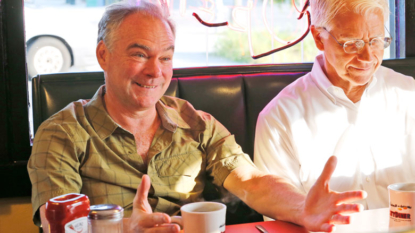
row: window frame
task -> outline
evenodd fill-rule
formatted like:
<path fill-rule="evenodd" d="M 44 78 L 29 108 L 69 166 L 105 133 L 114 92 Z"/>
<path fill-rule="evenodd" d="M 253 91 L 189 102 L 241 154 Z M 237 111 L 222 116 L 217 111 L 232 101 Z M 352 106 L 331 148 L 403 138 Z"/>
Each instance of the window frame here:
<path fill-rule="evenodd" d="M 0 0 L 0 94 L 0 131 L 0 172 L 0 187 L 7 187 L 0 192 L 0 198 L 23 196 L 31 196 L 31 186 L 27 170 L 27 161 L 31 152 L 31 141 L 29 131 L 28 81 L 26 65 L 26 46 L 24 32 L 24 6 L 23 0 Z M 411 43 L 415 38 L 415 30 L 409 30 L 415 28 L 415 1 L 407 1 L 405 3 L 405 58 L 401 59 L 392 59 L 398 62 L 407 63 L 406 58 L 415 57 L 415 43 Z M 299 66 L 306 65 L 300 63 Z"/>
<path fill-rule="evenodd" d="M 4 187 L 0 193 L 0 198 L 7 197 L 26 196 L 30 196 L 31 192 L 31 186 L 26 167 L 27 161 L 30 155 L 31 150 L 31 146 L 29 130 L 28 105 L 28 87 L 26 67 L 26 49 L 24 33 L 23 9 L 23 0 L 0 0 L 0 49 L 1 53 L 0 60 L 0 132 L 0 186 Z"/>

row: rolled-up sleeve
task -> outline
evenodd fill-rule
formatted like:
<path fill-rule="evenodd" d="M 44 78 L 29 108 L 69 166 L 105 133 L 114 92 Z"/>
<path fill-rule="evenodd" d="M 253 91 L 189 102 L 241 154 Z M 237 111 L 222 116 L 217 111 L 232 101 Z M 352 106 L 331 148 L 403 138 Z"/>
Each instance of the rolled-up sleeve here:
<path fill-rule="evenodd" d="M 212 117 L 209 122 L 207 132 L 211 133 L 210 134 L 206 143 L 206 153 L 207 165 L 206 169 L 208 174 L 210 174 L 213 178 L 213 184 L 218 186 L 222 186 L 225 180 L 230 173 L 235 169 L 241 166 L 245 166 L 246 165 L 255 167 L 255 166 L 249 156 L 243 152 L 241 146 L 236 143 L 234 135 L 231 135 L 230 133 L 222 124 Z"/>

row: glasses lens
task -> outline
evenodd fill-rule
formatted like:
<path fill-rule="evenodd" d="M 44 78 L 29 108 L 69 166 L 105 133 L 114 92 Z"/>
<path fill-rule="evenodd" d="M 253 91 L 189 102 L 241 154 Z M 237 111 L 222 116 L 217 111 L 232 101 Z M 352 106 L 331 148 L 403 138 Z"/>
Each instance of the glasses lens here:
<path fill-rule="evenodd" d="M 344 46 L 344 51 L 347 53 L 357 53 L 359 50 L 361 46 L 359 43 L 359 41 L 348 41 L 344 43 L 343 48 Z"/>
<path fill-rule="evenodd" d="M 372 49 L 375 50 L 383 50 L 385 48 L 384 45 L 385 44 L 383 38 L 375 38 L 371 40 L 370 44 Z"/>
<path fill-rule="evenodd" d="M 391 45 L 392 40 L 393 39 L 389 37 L 385 37 L 384 40 L 384 48 L 385 50 L 388 46 L 389 48 L 390 43 Z"/>
<path fill-rule="evenodd" d="M 391 43 L 392 39 L 389 37 L 383 37 L 385 38 L 378 37 L 380 38 L 375 38 L 370 41 L 370 43 L 371 49 L 376 50 L 382 50 L 388 47 Z M 357 40 L 353 41 L 349 41 L 344 44 L 344 51 L 347 53 L 356 53 L 360 51 L 365 45 L 365 42 L 362 40 Z"/>

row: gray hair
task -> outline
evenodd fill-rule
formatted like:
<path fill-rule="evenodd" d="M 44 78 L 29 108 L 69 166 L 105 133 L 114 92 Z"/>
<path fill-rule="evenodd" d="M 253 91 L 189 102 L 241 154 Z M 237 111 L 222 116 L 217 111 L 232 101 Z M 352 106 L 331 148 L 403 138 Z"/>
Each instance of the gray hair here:
<path fill-rule="evenodd" d="M 318 27 L 325 27 L 329 30 L 331 26 L 332 21 L 336 15 L 342 12 L 349 11 L 365 16 L 368 14 L 379 11 L 383 14 L 385 21 L 389 18 L 389 8 L 387 0 L 310 0 L 311 8 L 311 12 L 312 24 Z"/>
<path fill-rule="evenodd" d="M 167 6 L 159 6 L 149 2 L 141 0 L 135 1 L 129 1 L 125 1 L 113 4 L 108 6 L 105 11 L 98 25 L 99 28 L 98 33 L 98 37 L 97 44 L 102 40 L 111 51 L 115 31 L 121 24 L 126 17 L 130 15 L 135 13 L 139 13 L 146 17 L 150 17 L 166 21 L 175 37 L 175 25 L 169 14 Z"/>

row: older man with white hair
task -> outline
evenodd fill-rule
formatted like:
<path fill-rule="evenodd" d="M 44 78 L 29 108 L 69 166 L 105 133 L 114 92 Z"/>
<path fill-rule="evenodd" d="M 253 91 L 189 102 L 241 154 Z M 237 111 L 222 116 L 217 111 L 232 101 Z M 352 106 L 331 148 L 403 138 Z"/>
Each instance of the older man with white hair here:
<path fill-rule="evenodd" d="M 311 31 L 317 47 L 323 53 L 317 56 L 311 72 L 300 78 L 285 88 L 263 109 L 258 119 L 256 131 L 254 161 L 259 169 L 285 178 L 305 193 L 309 191 L 322 169 L 326 160 L 332 155 L 338 156 L 338 166 L 329 184 L 331 189 L 338 191 L 362 189 L 368 193 L 367 199 L 360 202 L 368 209 L 388 207 L 388 184 L 400 182 L 414 182 L 415 154 L 413 149 L 415 82 L 412 77 L 405 76 L 381 65 L 385 49 L 389 46 L 391 39 L 384 25 L 389 13 L 387 0 L 311 0 L 312 20 Z"/>

